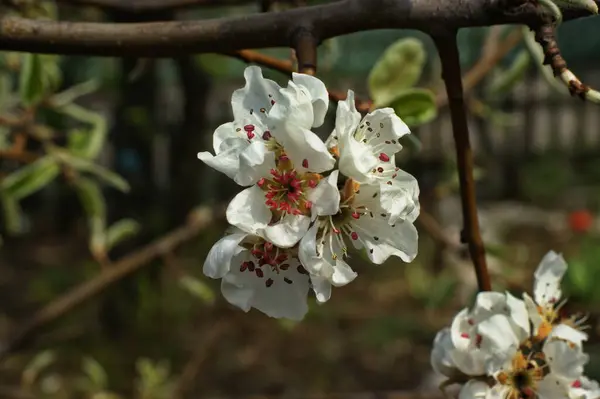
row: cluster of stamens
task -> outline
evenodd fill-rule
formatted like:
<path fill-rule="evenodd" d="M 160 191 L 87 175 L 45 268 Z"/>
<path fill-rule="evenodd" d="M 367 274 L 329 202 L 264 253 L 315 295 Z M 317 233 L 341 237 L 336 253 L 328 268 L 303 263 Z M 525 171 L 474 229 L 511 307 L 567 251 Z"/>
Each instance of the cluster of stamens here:
<path fill-rule="evenodd" d="M 548 366 L 544 359 L 543 352 L 538 352 L 532 351 L 525 355 L 523 351 L 519 350 L 512 359 L 511 370 L 500 372 L 496 378 L 500 384 L 506 385 L 509 389 L 505 399 L 526 399 L 535 397 L 537 384 L 548 374 Z"/>
<path fill-rule="evenodd" d="M 312 206 L 312 202 L 307 199 L 307 191 L 317 186 L 319 180 L 319 176 L 312 174 L 300 174 L 295 169 L 287 170 L 272 169 L 270 172 L 271 178 L 263 178 L 258 181 L 257 185 L 265 191 L 266 204 L 271 210 L 295 215 L 308 214 Z"/>
<path fill-rule="evenodd" d="M 278 275 L 280 275 L 290 269 L 290 263 L 293 259 L 291 254 L 287 251 L 275 246 L 271 242 L 261 240 L 260 242 L 256 243 L 251 247 L 250 252 L 256 261 L 244 261 L 240 266 L 240 272 L 245 272 L 254 273 L 257 277 L 261 279 L 265 277 L 264 267 L 267 267 Z M 265 281 L 265 287 L 271 287 L 274 283 L 273 278 L 268 277 Z M 293 281 L 288 274 L 282 278 L 285 283 L 292 285 Z M 296 269 L 299 274 L 307 274 L 306 270 L 299 264 Z"/>

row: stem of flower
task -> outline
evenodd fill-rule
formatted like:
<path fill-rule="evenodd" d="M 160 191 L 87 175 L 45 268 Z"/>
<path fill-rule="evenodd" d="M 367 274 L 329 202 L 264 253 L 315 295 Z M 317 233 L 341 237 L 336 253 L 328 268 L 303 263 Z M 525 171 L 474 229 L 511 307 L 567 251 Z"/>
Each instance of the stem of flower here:
<path fill-rule="evenodd" d="M 460 65 L 459 54 L 456 39 L 456 31 L 449 31 L 433 36 L 442 63 L 442 76 L 444 80 L 449 102 L 459 175 L 461 200 L 463 216 L 463 229 L 461 235 L 461 241 L 468 244 L 469 252 L 474 265 L 479 291 L 491 291 L 491 282 L 486 263 L 485 250 L 479 227 L 475 188 L 473 176 L 473 156 L 470 144 Z"/>
<path fill-rule="evenodd" d="M 298 64 L 298 72 L 305 74 L 312 75 L 316 74 L 317 56 L 317 46 L 318 42 L 310 30 L 302 28 L 297 31 L 293 37 L 293 47 L 294 47 Z"/>

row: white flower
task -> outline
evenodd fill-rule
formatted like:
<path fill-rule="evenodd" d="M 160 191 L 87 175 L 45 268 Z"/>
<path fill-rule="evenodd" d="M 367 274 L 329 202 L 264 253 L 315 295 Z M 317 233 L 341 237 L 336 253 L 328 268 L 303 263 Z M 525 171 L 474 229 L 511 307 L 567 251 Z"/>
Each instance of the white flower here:
<path fill-rule="evenodd" d="M 542 339 L 549 335 L 556 324 L 565 323 L 579 329 L 583 328 L 582 324 L 586 319 L 575 316 L 568 318 L 561 317 L 560 310 L 567 300 L 560 301 L 562 294 L 560 286 L 563 277 L 567 270 L 567 264 L 561 255 L 551 251 L 544 256 L 534 274 L 533 298 L 526 294 L 523 295 L 534 329 L 533 333 L 539 338 Z M 578 331 L 578 333 L 572 337 L 577 345 L 581 345 L 581 342 L 587 340 L 587 336 L 584 332 Z"/>
<path fill-rule="evenodd" d="M 345 261 L 347 254 L 347 242 L 351 242 L 356 249 L 364 249 L 369 259 L 376 264 L 381 264 L 391 256 L 397 256 L 406 262 L 412 261 L 417 254 L 418 246 L 418 232 L 410 221 L 401 220 L 392 225 L 387 222 L 389 215 L 382 207 L 377 197 L 381 194 L 379 185 L 358 184 L 348 178 L 341 193 L 339 211 L 332 215 L 319 217 L 299 243 L 299 258 L 306 269 L 313 274 L 325 277 L 335 286 L 345 285 L 355 278 L 356 274 Z"/>
<path fill-rule="evenodd" d="M 494 333 L 505 334 L 515 339 L 511 341 L 500 341 L 503 343 L 517 345 L 529 336 L 529 322 L 524 303 L 511 295 L 494 292 L 481 292 L 477 296 L 472 310 L 465 308 L 455 316 L 450 329 L 452 342 L 456 351 L 463 354 L 465 360 L 457 363 L 458 368 L 465 374 L 474 376 L 486 374 L 487 370 L 496 360 L 498 356 L 497 352 L 501 353 L 508 348 L 498 346 L 494 339 Z M 495 316 L 502 318 L 500 323 L 503 330 L 493 331 L 497 323 L 493 323 L 490 339 L 484 337 L 489 327 L 490 320 L 495 320 Z"/>
<path fill-rule="evenodd" d="M 582 352 L 581 347 L 565 340 L 562 336 L 572 334 L 565 329 L 574 330 L 567 326 L 553 330 L 549 337 L 543 341 L 527 340 L 523 341 L 515 332 L 514 325 L 508 317 L 502 314 L 496 314 L 479 324 L 477 332 L 480 336 L 481 348 L 492 355 L 486 363 L 487 373 L 493 376 L 498 383 L 489 390 L 488 395 L 493 398 L 530 398 L 536 395 L 540 398 L 566 397 L 569 388 L 572 383 L 581 377 L 584 365 L 588 360 L 588 356 Z"/>
<path fill-rule="evenodd" d="M 431 355 L 431 363 L 434 370 L 438 373 L 450 378 L 451 381 L 460 381 L 466 376 L 476 376 L 484 374 L 484 353 L 476 349 L 462 350 L 455 347 L 452 338 L 452 334 L 450 328 L 445 328 L 438 332 L 435 338 Z"/>
<path fill-rule="evenodd" d="M 288 88 L 281 89 L 277 83 L 263 77 L 260 68 L 251 65 L 244 72 L 246 83 L 245 87 L 234 91 L 231 102 L 235 121 L 221 125 L 214 133 L 213 142 L 214 156 L 208 152 L 199 153 L 197 158 L 225 174 L 241 185 L 246 186 L 256 183 L 259 179 L 266 176 L 275 166 L 275 161 L 278 156 L 282 156 L 282 144 L 285 148 L 285 155 L 296 162 L 296 169 L 302 171 L 306 169 L 303 165 L 308 163 L 312 164 L 311 171 L 320 172 L 331 169 L 335 161 L 323 142 L 309 128 L 321 125 L 328 107 L 328 96 L 324 84 L 315 77 L 295 73 Z"/>
<path fill-rule="evenodd" d="M 255 308 L 271 317 L 301 320 L 308 311 L 307 299 L 310 283 L 310 277 L 305 269 L 301 265 L 293 251 L 286 249 L 279 248 L 259 237 L 236 231 L 235 233 L 225 236 L 212 247 L 206 259 L 203 271 L 209 278 L 222 279 L 221 290 L 227 301 L 247 312 L 251 308 Z M 319 279 L 317 279 L 314 289 L 319 297 L 329 296 L 326 291 L 324 295 L 319 289 Z"/>
<path fill-rule="evenodd" d="M 570 399 L 596 399 L 600 398 L 600 386 L 597 381 L 591 380 L 584 376 L 582 376 L 572 383 L 568 394 Z"/>
<path fill-rule="evenodd" d="M 280 167 L 271 171 L 270 176 L 261 178 L 257 184 L 240 192 L 230 203 L 226 212 L 228 222 L 244 231 L 263 237 L 281 247 L 293 247 L 307 233 L 311 220 L 318 215 L 328 215 L 337 213 L 340 197 L 336 184 L 338 175 L 337 171 L 332 172 L 327 179 L 323 179 L 318 175 L 311 173 L 301 173 L 293 169 L 287 169 Z"/>
<path fill-rule="evenodd" d="M 389 223 L 393 224 L 400 219 L 405 219 L 412 223 L 418 216 L 420 208 L 418 200 L 419 190 L 417 181 L 414 177 L 396 167 L 394 155 L 402 149 L 399 139 L 403 136 L 410 133 L 408 126 L 395 114 L 393 108 L 386 108 L 378 109 L 368 114 L 361 120 L 354 103 L 354 93 L 349 89 L 346 101 L 338 103 L 335 128 L 327 142 L 328 146 L 339 156 L 339 168 L 341 173 L 361 183 L 381 185 L 381 205 L 389 214 Z"/>

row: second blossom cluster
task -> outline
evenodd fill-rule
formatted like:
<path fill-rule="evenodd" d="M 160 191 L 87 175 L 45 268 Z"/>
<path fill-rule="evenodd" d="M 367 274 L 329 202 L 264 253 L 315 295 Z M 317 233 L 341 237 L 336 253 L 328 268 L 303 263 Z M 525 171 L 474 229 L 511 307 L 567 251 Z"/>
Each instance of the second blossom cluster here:
<path fill-rule="evenodd" d="M 232 94 L 233 121 L 217 127 L 213 139 L 214 155 L 208 152 L 199 153 L 198 157 L 208 165 L 227 175 L 244 188 L 229 204 L 226 215 L 231 228 L 226 236 L 216 243 L 208 255 L 204 267 L 206 276 L 222 279 L 222 293 L 228 301 L 246 311 L 253 307 L 272 317 L 282 317 L 299 320 L 307 313 L 307 294 L 312 288 L 319 303 L 330 299 L 332 286 L 343 286 L 354 280 L 357 275 L 347 263 L 349 245 L 364 252 L 372 263 L 380 264 L 393 255 L 409 263 L 417 254 L 417 232 L 413 224 L 419 214 L 418 185 L 414 177 L 395 166 L 395 154 L 401 150 L 400 138 L 411 131 L 391 108 L 378 109 L 363 117 L 355 108 L 353 91 L 349 91 L 346 100 L 338 103 L 334 130 L 324 143 L 311 129 L 323 125 L 329 105 L 328 93 L 323 82 L 312 76 L 296 73 L 285 88 L 264 77 L 258 67 L 250 66 L 244 72 L 246 85 Z"/>

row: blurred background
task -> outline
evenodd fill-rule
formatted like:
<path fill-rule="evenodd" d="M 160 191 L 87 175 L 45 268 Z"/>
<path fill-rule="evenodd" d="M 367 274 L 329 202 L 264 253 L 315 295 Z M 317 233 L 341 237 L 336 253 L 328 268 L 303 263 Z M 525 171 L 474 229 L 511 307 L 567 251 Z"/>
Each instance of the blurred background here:
<path fill-rule="evenodd" d="M 246 314 L 223 301 L 218 282 L 201 275 L 206 252 L 226 231 L 221 209 L 240 188 L 196 159 L 196 153 L 212 149 L 212 133 L 217 126 L 232 119 L 230 100 L 232 91 L 243 86 L 244 61 L 211 53 L 164 60 L 0 54 L 0 236 L 0 398 L 174 398 L 272 396 L 334 397 L 367 392 L 393 392 L 395 396 L 436 395 L 440 379 L 432 374 L 428 356 L 435 333 L 472 299 L 477 287 L 466 248 L 459 246 L 461 215 L 451 126 L 437 54 L 431 40 L 418 32 L 385 30 L 353 34 L 325 41 L 319 48 L 319 76 L 331 90 L 344 92 L 351 87 L 361 99 L 386 97 L 386 89 L 395 95 L 381 104 L 393 107 L 411 125 L 414 137 L 407 139 L 398 165 L 417 177 L 421 185 L 420 254 L 411 265 L 392 258 L 383 266 L 372 266 L 355 255 L 350 261 L 360 277 L 348 286 L 335 289 L 330 302 L 320 306 L 310 297 L 310 312 L 301 324 L 272 319 L 254 310 Z M 541 67 L 540 55 L 520 26 L 461 30 L 460 45 L 476 166 L 481 223 L 495 290 L 531 291 L 533 271 L 547 250 L 562 251 L 570 266 L 564 282 L 569 311 L 590 312 L 589 377 L 600 378 L 600 348 L 596 323 L 600 307 L 600 223 L 600 107 L 573 98 L 551 78 L 551 71 Z M 39 2 L 18 11 L 31 18 L 117 22 L 226 17 L 261 12 L 259 4 L 223 7 L 203 7 L 177 12 L 134 13 L 61 3 Z M 559 30 L 559 44 L 572 70 L 588 85 L 600 87 L 600 25 L 595 17 L 565 23 Z M 38 310 L 63 298 L 74 288 L 83 292 L 64 307 Z M 325 138 L 333 128 L 335 104 L 331 102 L 328 120 L 317 132 Z M 267 49 L 262 54 L 293 61 L 290 49 Z M 264 68 L 264 75 L 285 86 L 287 75 Z M 289 1 L 273 5 L 271 11 L 292 6 Z M 28 337 L 15 344 L 24 328 Z"/>

